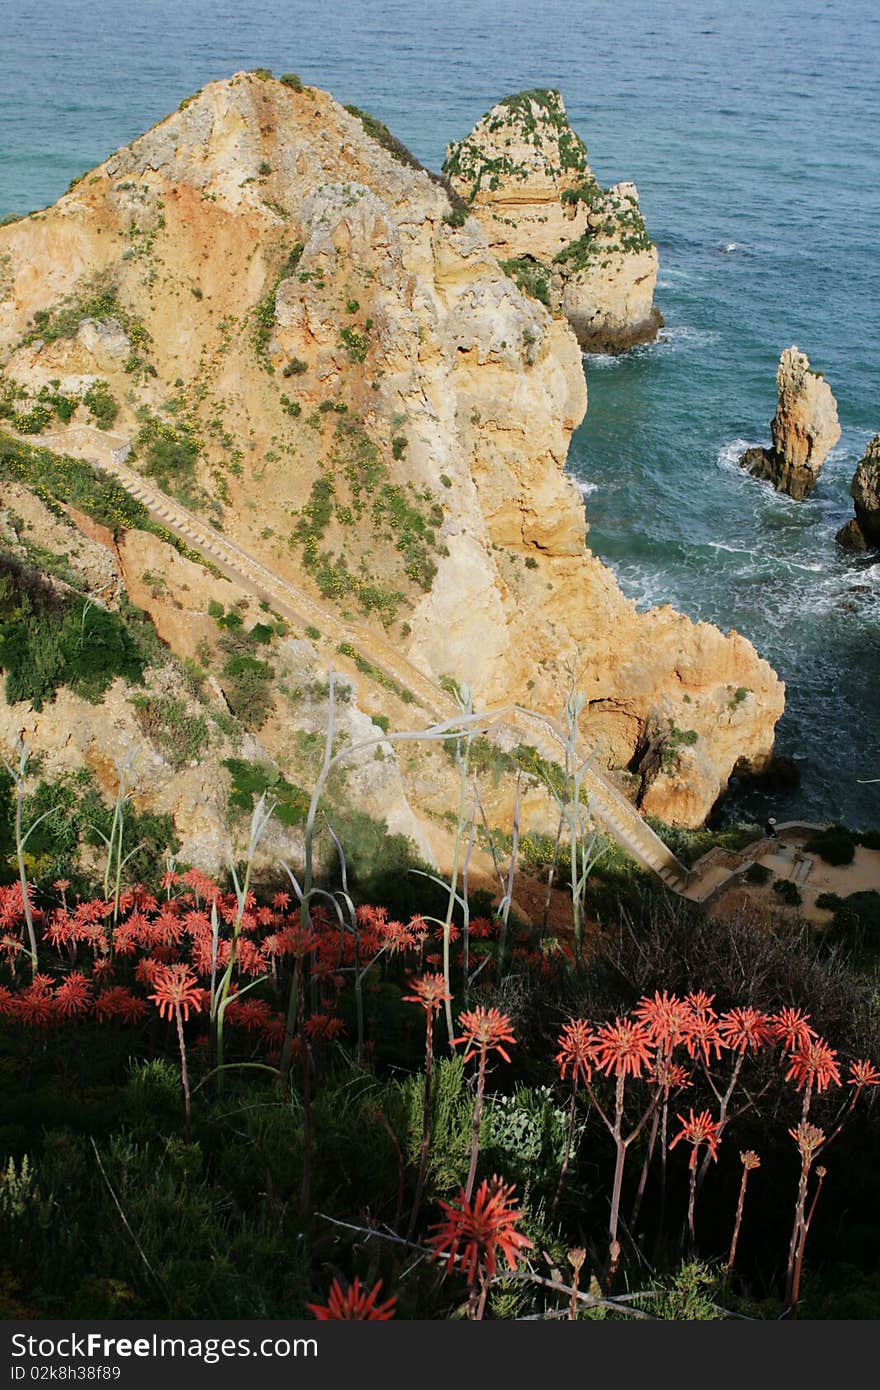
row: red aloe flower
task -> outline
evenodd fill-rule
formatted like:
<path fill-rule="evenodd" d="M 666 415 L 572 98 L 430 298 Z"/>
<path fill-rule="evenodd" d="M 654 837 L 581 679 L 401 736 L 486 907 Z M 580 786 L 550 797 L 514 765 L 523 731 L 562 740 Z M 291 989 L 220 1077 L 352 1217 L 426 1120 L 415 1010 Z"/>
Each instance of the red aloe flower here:
<path fill-rule="evenodd" d="M 743 1053 L 750 1048 L 756 1051 L 774 1036 L 774 1031 L 771 1017 L 764 1012 L 751 1007 L 733 1008 L 722 1016 L 718 1026 L 723 1043 L 732 1050 Z"/>
<path fill-rule="evenodd" d="M 642 1024 L 619 1018 L 614 1023 L 602 1025 L 597 1032 L 594 1047 L 594 1055 L 598 1068 L 606 1074 L 641 1076 L 643 1066 L 649 1066 L 652 1059 L 652 1042 L 650 1030 Z"/>
<path fill-rule="evenodd" d="M 496 1049 L 507 1063 L 511 1060 L 502 1043 L 515 1043 L 511 1019 L 496 1008 L 488 1008 L 479 1005 L 475 1010 L 462 1012 L 459 1016 L 459 1021 L 464 1031 L 462 1036 L 452 1040 L 454 1046 L 463 1042 L 467 1044 L 467 1050 L 464 1057 L 465 1062 L 478 1053 Z"/>
<path fill-rule="evenodd" d="M 655 1068 L 654 1079 L 658 1085 L 662 1087 L 665 1092 L 687 1088 L 692 1084 L 691 1075 L 684 1066 L 676 1063 L 671 1063 L 659 1057 Z"/>
<path fill-rule="evenodd" d="M 684 1044 L 689 1056 L 693 1059 L 701 1056 L 705 1066 L 709 1067 L 714 1049 L 716 1059 L 720 1058 L 722 1049 L 726 1045 L 720 1031 L 718 1020 L 714 1013 L 696 1012 L 690 1015 L 684 1040 Z"/>
<path fill-rule="evenodd" d="M 856 1087 L 859 1091 L 863 1088 L 880 1085 L 880 1072 L 870 1060 L 862 1059 L 850 1063 L 850 1078 L 848 1085 Z"/>
<path fill-rule="evenodd" d="M 786 1050 L 792 1051 L 818 1036 L 809 1022 L 809 1015 L 798 1009 L 787 1007 L 779 1011 L 771 1020 L 774 1034 L 782 1043 Z"/>
<path fill-rule="evenodd" d="M 343 1287 L 338 1278 L 334 1278 L 328 1297 L 328 1305 L 306 1304 L 317 1320 L 391 1320 L 394 1316 L 394 1310 L 397 1299 L 393 1296 L 383 1303 L 377 1302 L 383 1282 L 378 1281 L 368 1293 L 356 1276 L 351 1285 Z"/>
<path fill-rule="evenodd" d="M 345 1023 L 339 1018 L 330 1016 L 326 1014 L 315 1014 L 304 1023 L 304 1031 L 311 1042 L 322 1042 L 333 1041 L 345 1032 Z"/>
<path fill-rule="evenodd" d="M 717 1162 L 717 1151 L 720 1140 L 719 1124 L 713 1121 L 709 1111 L 705 1110 L 696 1115 L 692 1107 L 686 1120 L 680 1113 L 677 1117 L 682 1125 L 681 1131 L 674 1137 L 669 1146 L 671 1150 L 683 1138 L 693 1146 L 689 1164 L 690 1169 L 696 1168 L 699 1146 L 705 1144 L 711 1158 Z"/>
<path fill-rule="evenodd" d="M 712 1008 L 715 996 L 707 994 L 704 990 L 700 990 L 686 995 L 686 1002 L 695 1013 L 702 1013 L 715 1012 Z"/>
<path fill-rule="evenodd" d="M 635 1017 L 648 1028 L 652 1040 L 656 1045 L 663 1044 L 673 1046 L 682 1040 L 690 1015 L 690 1009 L 686 1001 L 664 990 L 662 994 L 656 990 L 652 998 L 645 996 L 639 1001 L 634 1010 Z"/>
<path fill-rule="evenodd" d="M 391 955 L 404 951 L 412 949 L 416 943 L 409 926 L 395 920 L 383 922 L 378 930 L 381 943 Z"/>
<path fill-rule="evenodd" d="M 451 998 L 446 986 L 443 974 L 438 972 L 425 974 L 408 981 L 414 993 L 403 997 L 404 1002 L 411 1002 L 421 1005 L 427 1014 L 432 1013 L 437 1013 L 442 1005 Z"/>
<path fill-rule="evenodd" d="M 560 1050 L 554 1059 L 559 1066 L 561 1079 L 565 1079 L 570 1068 L 573 1077 L 588 1082 L 592 1079 L 592 1065 L 594 1058 L 595 1037 L 587 1022 L 582 1019 L 572 1019 L 563 1029 L 558 1040 Z"/>
<path fill-rule="evenodd" d="M 226 1020 L 230 1025 L 243 1028 L 247 1031 L 261 1031 L 270 1020 L 272 1016 L 272 1012 L 267 1002 L 261 999 L 247 998 L 238 1001 L 234 996 L 230 996 L 226 1011 Z"/>
<path fill-rule="evenodd" d="M 12 996 L 15 1000 L 15 1011 L 21 1021 L 34 1027 L 45 1027 L 55 1020 L 56 1012 L 56 1004 L 51 977 L 37 973 L 30 986 L 17 996 Z"/>
<path fill-rule="evenodd" d="M 203 991 L 199 985 L 196 977 L 186 964 L 180 963 L 175 965 L 166 966 L 157 971 L 155 978 L 155 993 L 147 997 L 158 1006 L 160 1017 L 171 1019 L 176 1009 L 180 1008 L 184 1020 L 188 1020 L 190 1008 L 197 1013 L 203 1006 Z"/>
<path fill-rule="evenodd" d="M 71 1017 L 87 1012 L 92 1004 L 90 984 L 82 973 L 78 971 L 72 971 L 59 986 L 55 994 L 55 1006 L 59 1014 L 63 1017 Z"/>
<path fill-rule="evenodd" d="M 532 1248 L 532 1242 L 515 1228 L 522 1215 L 512 1202 L 513 1185 L 505 1185 L 496 1175 L 490 1181 L 483 1180 L 471 1203 L 462 1189 L 457 1206 L 440 1201 L 446 1217 L 433 1228 L 437 1233 L 428 1240 L 438 1258 L 448 1254 L 447 1268 L 451 1269 L 459 1256 L 467 1282 L 473 1286 L 481 1276 L 492 1277 L 496 1272 L 499 1253 L 510 1268 L 515 1270 L 519 1251 Z"/>
<path fill-rule="evenodd" d="M 114 986 L 97 995 L 94 1006 L 96 1016 L 100 1019 L 107 1019 L 117 1016 L 127 1023 L 134 1023 L 139 1021 L 147 1011 L 144 1001 L 136 997 L 124 986 Z"/>
<path fill-rule="evenodd" d="M 841 1080 L 835 1052 L 823 1039 L 814 1036 L 808 1040 L 800 1043 L 790 1056 L 790 1066 L 784 1080 L 794 1080 L 796 1089 L 800 1090 L 809 1085 L 821 1093 L 832 1084 L 840 1086 Z"/>

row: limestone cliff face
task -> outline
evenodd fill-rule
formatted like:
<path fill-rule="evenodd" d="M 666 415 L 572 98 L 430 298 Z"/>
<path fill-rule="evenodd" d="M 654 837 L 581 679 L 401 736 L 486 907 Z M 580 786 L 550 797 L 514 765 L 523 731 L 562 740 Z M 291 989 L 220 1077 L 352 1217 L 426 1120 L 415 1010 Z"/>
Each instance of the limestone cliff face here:
<path fill-rule="evenodd" d="M 491 250 L 525 288 L 568 317 L 583 351 L 618 352 L 654 338 L 663 321 L 653 302 L 658 266 L 657 250 L 648 236 L 634 183 L 621 183 L 603 191 L 588 166 L 586 147 L 570 127 L 561 95 L 554 91 L 532 91 L 506 99 L 491 109 L 463 141 L 449 145 L 443 170 L 486 230 Z"/>
<path fill-rule="evenodd" d="M 768 450 L 759 448 L 748 450 L 740 462 L 755 476 L 771 481 L 776 489 L 798 499 L 806 497 L 813 490 L 826 457 L 841 435 L 836 402 L 830 388 L 821 375 L 811 371 L 807 356 L 794 346 L 783 351 L 777 372 L 778 404 L 771 425 L 772 447 Z"/>
<path fill-rule="evenodd" d="M 875 435 L 869 442 L 852 479 L 850 491 L 854 501 L 855 517 L 838 532 L 837 541 L 847 549 L 862 550 L 880 546 L 880 435 Z"/>
<path fill-rule="evenodd" d="M 769 754 L 783 702 L 783 686 L 747 640 L 660 608 L 641 615 L 586 547 L 583 502 L 564 471 L 569 438 L 586 411 L 586 392 L 578 344 L 570 328 L 500 269 L 479 216 L 458 216 L 445 189 L 372 126 L 315 89 L 296 90 L 252 73 L 208 86 L 162 123 L 86 176 L 51 208 L 0 230 L 0 254 L 8 257 L 10 290 L 0 306 L 0 356 L 16 410 L 31 420 L 59 391 L 74 406 L 73 421 L 96 418 L 87 389 L 101 382 L 118 409 L 112 430 L 132 439 L 136 463 L 274 570 L 369 630 L 371 626 L 428 676 L 469 682 L 480 705 L 514 700 L 556 714 L 575 671 L 590 703 L 588 726 L 610 764 L 636 766 L 657 730 L 669 746 L 661 767 L 641 771 L 645 806 L 666 819 L 696 825 L 708 813 L 736 763 L 758 765 Z M 548 172 L 547 224 L 577 236 L 592 214 L 592 200 L 562 204 Z M 584 158 L 560 130 L 555 149 L 571 150 L 570 188 L 584 186 Z M 168 620 L 167 640 L 184 643 L 183 620 Z"/>

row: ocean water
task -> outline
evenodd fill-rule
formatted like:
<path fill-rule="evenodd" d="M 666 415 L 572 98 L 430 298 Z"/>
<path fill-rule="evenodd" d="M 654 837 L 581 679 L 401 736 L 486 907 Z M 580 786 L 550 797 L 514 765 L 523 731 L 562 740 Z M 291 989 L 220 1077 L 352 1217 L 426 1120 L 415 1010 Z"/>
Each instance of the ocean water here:
<path fill-rule="evenodd" d="M 798 759 L 803 777 L 797 791 L 770 799 L 752 794 L 728 810 L 879 823 L 880 733 L 880 567 L 838 553 L 833 532 L 852 513 L 847 484 L 865 443 L 880 427 L 877 332 L 880 315 L 880 140 L 876 76 L 880 47 L 880 13 L 875 0 L 570 0 L 442 0 L 337 0 L 336 5 L 249 0 L 6 0 L 0 92 L 0 214 L 46 206 L 78 175 L 154 123 L 205 82 L 245 67 L 289 71 L 377 114 L 431 167 L 439 167 L 446 142 L 463 134 L 496 98 L 528 86 L 558 86 L 602 182 L 634 178 L 662 260 L 657 299 L 668 323 L 661 342 L 618 359 L 587 358 L 590 410 L 573 443 L 569 468 L 583 485 L 593 547 L 641 607 L 666 600 L 692 616 L 745 632 L 787 682 L 788 702 L 777 746 Z M 796 504 L 741 474 L 733 461 L 744 445 L 768 440 L 779 351 L 795 342 L 836 391 L 844 433 L 811 500 Z"/>

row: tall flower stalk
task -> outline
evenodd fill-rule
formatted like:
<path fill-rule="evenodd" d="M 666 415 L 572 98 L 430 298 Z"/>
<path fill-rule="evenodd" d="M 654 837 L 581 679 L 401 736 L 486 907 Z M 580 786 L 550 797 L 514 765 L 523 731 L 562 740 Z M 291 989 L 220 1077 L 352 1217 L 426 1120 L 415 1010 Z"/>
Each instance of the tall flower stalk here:
<path fill-rule="evenodd" d="M 434 1017 L 449 997 L 442 974 L 432 972 L 412 981 L 413 994 L 404 996 L 404 1001 L 418 1004 L 424 1009 L 426 1025 L 425 1074 L 422 1135 L 417 1181 L 407 1236 L 411 1240 L 416 1228 L 423 1194 L 430 1147 L 431 1094 L 433 1071 L 433 1035 Z"/>
<path fill-rule="evenodd" d="M 462 1189 L 457 1206 L 440 1201 L 445 1217 L 435 1227 L 436 1234 L 429 1241 L 437 1257 L 447 1256 L 447 1268 L 452 1269 L 458 1260 L 469 1288 L 468 1317 L 473 1320 L 482 1320 L 490 1281 L 495 1276 L 501 1255 L 509 1269 L 514 1270 L 521 1251 L 532 1248 L 532 1242 L 515 1228 L 523 1214 L 512 1204 L 513 1186 L 504 1184 L 496 1175 L 490 1181 L 482 1181 L 473 1200 Z"/>
<path fill-rule="evenodd" d="M 823 1147 L 826 1137 L 822 1130 L 808 1121 L 802 1120 L 796 1128 L 789 1131 L 797 1146 L 801 1160 L 792 1236 L 790 1244 L 786 1283 L 786 1299 L 792 1317 L 796 1319 L 803 1255 L 808 1229 L 806 1214 L 806 1205 L 810 1170 L 818 1151 Z"/>
<path fill-rule="evenodd" d="M 738 1242 L 742 1221 L 747 1184 L 749 1173 L 760 1167 L 760 1158 L 754 1151 L 748 1150 L 740 1153 L 740 1158 L 743 1169 L 733 1230 L 730 1249 L 726 1267 L 728 1276 L 733 1271 Z"/>
<path fill-rule="evenodd" d="M 183 1023 L 189 1019 L 189 1011 L 198 1012 L 202 1009 L 202 993 L 195 975 L 185 963 L 158 967 L 154 981 L 154 993 L 148 997 L 157 1005 L 160 1018 L 175 1019 L 181 1064 L 181 1079 L 185 1104 L 185 1131 L 187 1142 L 191 1137 L 192 1118 L 191 1113 L 191 1099 Z"/>
<path fill-rule="evenodd" d="M 572 1154 L 576 1115 L 576 1104 L 579 1080 L 587 1084 L 592 1080 L 595 1037 L 587 1022 L 582 1019 L 572 1019 L 563 1029 L 558 1040 L 559 1051 L 555 1058 L 563 1082 L 570 1070 L 571 1077 L 565 1149 L 558 1182 L 551 1213 L 552 1218 L 558 1207 Z"/>
<path fill-rule="evenodd" d="M 469 1202 L 472 1196 L 477 1168 L 487 1060 L 490 1051 L 496 1051 L 509 1063 L 510 1058 L 503 1045 L 515 1043 L 511 1019 L 496 1008 L 487 1008 L 480 1006 L 472 1011 L 465 1011 L 458 1017 L 464 1033 L 453 1041 L 453 1045 L 466 1043 L 465 1063 L 475 1056 L 479 1058 L 473 1118 L 471 1152 L 468 1176 L 464 1190 L 465 1198 Z"/>
<path fill-rule="evenodd" d="M 624 1170 L 627 1152 L 657 1105 L 660 1093 L 657 1089 L 637 1122 L 628 1133 L 624 1134 L 625 1093 L 627 1077 L 640 1078 L 653 1059 L 653 1046 L 650 1031 L 642 1024 L 619 1018 L 612 1024 L 605 1024 L 597 1031 L 594 1050 L 596 1068 L 608 1076 L 615 1075 L 615 1102 L 613 1119 L 607 1115 L 589 1084 L 588 1088 L 597 1112 L 611 1135 L 615 1146 L 615 1165 L 609 1219 L 609 1254 L 608 1283 L 613 1279 L 619 1263 L 621 1251 L 618 1237 L 619 1217 Z"/>
<path fill-rule="evenodd" d="M 670 1149 L 674 1148 L 682 1139 L 691 1144 L 691 1153 L 689 1163 L 689 1192 L 687 1222 L 690 1254 L 694 1255 L 696 1247 L 695 1224 L 695 1211 L 698 1157 L 701 1146 L 705 1146 L 707 1155 L 713 1161 L 717 1161 L 717 1154 L 720 1137 L 720 1127 L 718 1122 L 713 1121 L 709 1111 L 705 1110 L 696 1115 L 691 1107 L 688 1118 L 678 1115 L 682 1128 L 670 1143 Z"/>
<path fill-rule="evenodd" d="M 236 913 L 233 921 L 229 955 L 226 967 L 211 997 L 211 1021 L 213 1029 L 216 1064 L 221 1089 L 224 1081 L 224 1030 L 225 1014 L 229 1004 L 238 943 L 248 902 L 253 866 L 259 845 L 269 826 L 276 804 L 267 800 L 264 792 L 253 809 L 244 875 L 241 881 L 234 865 L 232 871 L 236 900 Z M 216 932 L 213 939 L 214 957 L 212 964 L 212 979 L 216 973 L 216 954 L 219 944 Z M 253 980 L 245 989 L 253 988 L 260 980 Z M 216 913 L 211 923 L 216 926 Z M 244 991 L 239 990 L 239 999 Z"/>

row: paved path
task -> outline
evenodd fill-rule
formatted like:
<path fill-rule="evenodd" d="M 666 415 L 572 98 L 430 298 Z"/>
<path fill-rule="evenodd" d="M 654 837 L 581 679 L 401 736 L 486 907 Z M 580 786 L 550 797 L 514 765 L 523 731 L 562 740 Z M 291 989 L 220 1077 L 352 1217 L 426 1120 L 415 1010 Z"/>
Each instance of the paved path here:
<path fill-rule="evenodd" d="M 416 667 L 373 628 L 342 620 L 330 605 L 310 595 L 291 582 L 280 578 L 246 551 L 163 492 L 127 464 L 130 441 L 89 426 L 73 426 L 64 433 L 41 435 L 40 443 L 52 449 L 80 457 L 114 476 L 166 529 L 214 564 L 220 571 L 299 626 L 313 626 L 337 645 L 348 643 L 387 679 L 412 692 L 421 707 L 439 722 L 453 718 L 460 710 L 451 696 Z M 640 865 L 654 872 L 671 890 L 684 894 L 690 873 L 647 824 L 638 811 L 600 770 L 589 769 L 584 780 L 592 813 L 610 836 Z M 547 726 L 522 714 L 502 711 L 498 717 L 527 730 L 541 752 L 558 759 L 558 748 L 548 748 Z"/>

